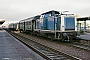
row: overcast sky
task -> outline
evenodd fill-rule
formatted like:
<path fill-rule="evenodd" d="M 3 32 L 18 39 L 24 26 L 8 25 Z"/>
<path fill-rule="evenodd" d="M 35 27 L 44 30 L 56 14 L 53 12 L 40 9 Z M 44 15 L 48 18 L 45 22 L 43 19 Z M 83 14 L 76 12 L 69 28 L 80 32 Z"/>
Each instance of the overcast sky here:
<path fill-rule="evenodd" d="M 0 0 L 0 19 L 6 19 L 6 22 L 3 24 L 11 23 L 12 22 L 16 22 L 20 21 L 20 20 L 25 18 L 30 17 L 41 14 L 42 13 L 52 10 L 62 11 L 66 11 L 67 10 L 71 13 L 77 14 L 82 17 L 83 16 L 90 16 L 90 0 Z"/>

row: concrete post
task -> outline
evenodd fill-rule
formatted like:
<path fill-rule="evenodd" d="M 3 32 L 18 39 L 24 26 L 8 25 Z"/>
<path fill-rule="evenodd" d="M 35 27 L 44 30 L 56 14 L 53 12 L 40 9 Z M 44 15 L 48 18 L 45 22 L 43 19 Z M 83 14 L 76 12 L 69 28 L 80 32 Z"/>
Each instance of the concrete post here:
<path fill-rule="evenodd" d="M 86 21 L 84 21 L 84 30 L 86 30 Z"/>

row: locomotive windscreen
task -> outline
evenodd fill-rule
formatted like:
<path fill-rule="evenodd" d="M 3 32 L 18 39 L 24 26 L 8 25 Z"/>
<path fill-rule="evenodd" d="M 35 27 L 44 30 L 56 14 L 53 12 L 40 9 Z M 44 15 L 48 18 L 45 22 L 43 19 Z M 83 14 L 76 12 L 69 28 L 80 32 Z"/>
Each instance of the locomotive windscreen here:
<path fill-rule="evenodd" d="M 65 20 L 65 30 L 75 30 L 75 18 L 71 17 L 66 17 Z"/>

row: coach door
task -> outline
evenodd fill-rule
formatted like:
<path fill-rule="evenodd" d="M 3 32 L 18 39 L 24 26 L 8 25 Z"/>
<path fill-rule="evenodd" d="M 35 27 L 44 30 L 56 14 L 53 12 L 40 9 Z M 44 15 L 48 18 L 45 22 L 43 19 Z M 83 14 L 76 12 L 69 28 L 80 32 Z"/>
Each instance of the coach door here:
<path fill-rule="evenodd" d="M 32 20 L 32 31 L 34 31 L 35 27 L 35 20 Z"/>

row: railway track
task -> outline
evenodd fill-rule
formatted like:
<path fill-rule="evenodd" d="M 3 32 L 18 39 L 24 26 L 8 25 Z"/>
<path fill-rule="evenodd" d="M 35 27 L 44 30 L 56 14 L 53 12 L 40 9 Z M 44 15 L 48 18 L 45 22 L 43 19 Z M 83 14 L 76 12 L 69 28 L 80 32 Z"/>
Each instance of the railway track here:
<path fill-rule="evenodd" d="M 57 52 L 62 52 L 70 56 L 73 56 L 74 58 L 77 58 L 77 60 L 80 60 L 81 59 L 81 60 L 89 60 L 90 59 L 90 51 L 88 51 L 84 49 L 82 49 L 78 47 L 78 48 L 72 45 L 69 44 L 69 45 L 65 43 L 62 43 L 57 41 L 48 40 L 48 39 L 42 39 L 42 38 L 39 38 L 34 36 L 30 36 L 30 34 L 17 33 L 16 31 L 15 33 L 23 36 L 27 38 L 42 44 L 42 45 L 47 46 L 52 49 L 57 51 Z M 75 45 L 75 44 L 74 44 Z M 78 58 L 77 57 L 78 57 Z"/>
<path fill-rule="evenodd" d="M 26 45 L 36 52 L 47 60 L 80 60 L 78 58 L 71 56 L 68 54 L 61 52 L 49 47 L 39 43 L 35 41 L 32 41 L 32 39 L 28 39 L 20 35 L 19 35 L 12 33 L 8 32 L 17 38 Z"/>
<path fill-rule="evenodd" d="M 71 43 L 67 45 L 70 45 L 76 47 L 80 49 L 82 49 L 90 52 L 90 45 L 86 45 L 78 43 L 74 42 L 76 43 Z"/>
<path fill-rule="evenodd" d="M 59 41 L 53 41 L 53 42 L 58 43 L 59 42 L 59 44 L 62 44 L 75 47 L 76 48 L 82 49 L 90 52 L 90 45 L 83 44 L 78 42 L 68 43 L 63 43 Z M 28 38 L 28 37 L 24 35 L 24 36 Z M 28 35 L 30 35 L 29 33 Z M 32 38 L 32 37 L 31 36 L 31 38 Z M 81 40 L 81 39 L 80 38 L 80 40 Z M 51 41 L 51 40 L 50 39 L 50 41 Z"/>

